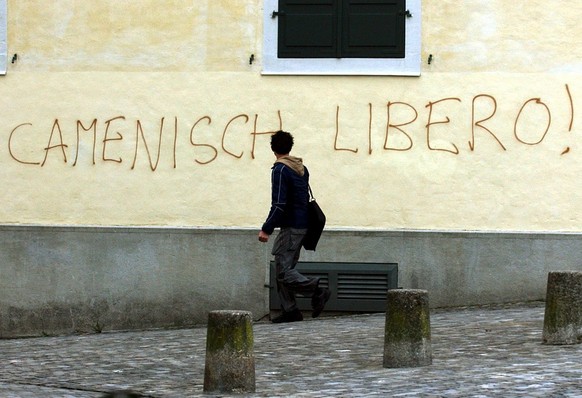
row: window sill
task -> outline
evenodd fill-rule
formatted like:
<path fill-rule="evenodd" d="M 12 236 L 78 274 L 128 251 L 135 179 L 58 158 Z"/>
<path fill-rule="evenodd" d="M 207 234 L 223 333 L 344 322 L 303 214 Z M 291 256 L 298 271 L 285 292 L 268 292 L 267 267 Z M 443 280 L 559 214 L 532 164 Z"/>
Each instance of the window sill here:
<path fill-rule="evenodd" d="M 395 60 L 391 59 L 364 58 L 358 59 L 272 59 L 264 58 L 262 73 L 264 75 L 354 75 L 403 76 L 420 76 L 420 54 L 406 56 L 408 58 Z"/>

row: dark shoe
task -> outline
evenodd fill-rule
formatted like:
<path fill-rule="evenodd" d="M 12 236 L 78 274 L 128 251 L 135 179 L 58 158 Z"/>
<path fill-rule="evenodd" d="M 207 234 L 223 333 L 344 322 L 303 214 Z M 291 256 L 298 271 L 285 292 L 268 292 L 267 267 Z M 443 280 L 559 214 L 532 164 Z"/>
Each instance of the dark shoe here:
<path fill-rule="evenodd" d="M 329 299 L 331 295 L 331 291 L 328 289 L 323 289 L 319 288 L 312 298 L 312 305 L 313 309 L 312 318 L 316 318 L 320 315 Z"/>
<path fill-rule="evenodd" d="M 293 310 L 295 311 L 288 312 L 284 312 L 280 315 L 279 316 L 272 319 L 272 323 L 286 323 L 291 322 L 302 321 L 303 319 L 302 313 L 298 310 Z"/>

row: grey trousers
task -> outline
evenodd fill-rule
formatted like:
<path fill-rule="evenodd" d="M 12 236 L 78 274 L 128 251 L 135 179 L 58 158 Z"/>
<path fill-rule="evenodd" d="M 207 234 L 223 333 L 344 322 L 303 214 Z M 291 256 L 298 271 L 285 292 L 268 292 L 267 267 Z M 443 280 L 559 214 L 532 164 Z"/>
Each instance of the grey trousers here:
<path fill-rule="evenodd" d="M 298 272 L 295 267 L 299 259 L 303 239 L 306 233 L 307 229 L 281 228 L 273 247 L 272 253 L 275 257 L 275 267 L 277 286 L 277 290 L 281 305 L 283 311 L 288 312 L 298 309 L 296 303 L 295 294 L 298 293 L 308 296 L 312 296 L 318 288 L 319 278 L 307 277 Z"/>

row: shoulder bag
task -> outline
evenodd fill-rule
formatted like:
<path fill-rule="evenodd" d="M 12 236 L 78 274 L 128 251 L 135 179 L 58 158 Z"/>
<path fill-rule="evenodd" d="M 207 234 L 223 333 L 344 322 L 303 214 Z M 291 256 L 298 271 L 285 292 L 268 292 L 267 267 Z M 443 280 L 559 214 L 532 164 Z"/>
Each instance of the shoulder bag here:
<path fill-rule="evenodd" d="M 308 224 L 307 232 L 302 243 L 303 247 L 307 250 L 311 250 L 315 251 L 317 245 L 320 238 L 326 222 L 326 216 L 314 198 L 312 192 L 310 185 L 309 188 L 309 201 L 307 206 Z"/>

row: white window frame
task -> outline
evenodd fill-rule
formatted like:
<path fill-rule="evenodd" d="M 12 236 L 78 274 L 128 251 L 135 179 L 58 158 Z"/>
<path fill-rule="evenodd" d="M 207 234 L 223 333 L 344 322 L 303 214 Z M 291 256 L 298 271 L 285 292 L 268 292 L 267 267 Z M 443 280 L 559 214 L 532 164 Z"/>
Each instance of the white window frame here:
<path fill-rule="evenodd" d="M 278 0 L 264 0 L 263 19 L 263 52 L 262 75 L 383 75 L 406 76 L 419 76 L 421 71 L 421 0 L 406 0 L 406 7 L 413 16 L 406 19 L 405 46 L 405 58 L 281 58 L 277 58 L 278 34 L 278 18 L 272 18 L 272 12 L 278 10 Z"/>
<path fill-rule="evenodd" d="M 0 75 L 5 75 L 7 67 L 7 57 L 8 59 L 7 48 L 7 0 L 0 0 Z"/>

